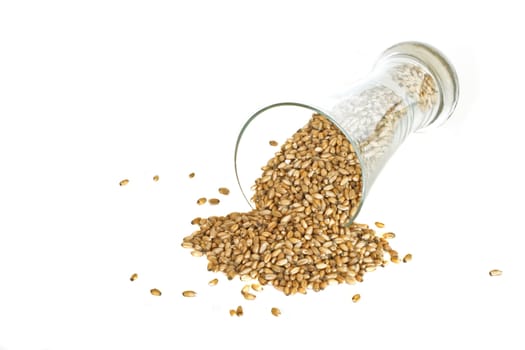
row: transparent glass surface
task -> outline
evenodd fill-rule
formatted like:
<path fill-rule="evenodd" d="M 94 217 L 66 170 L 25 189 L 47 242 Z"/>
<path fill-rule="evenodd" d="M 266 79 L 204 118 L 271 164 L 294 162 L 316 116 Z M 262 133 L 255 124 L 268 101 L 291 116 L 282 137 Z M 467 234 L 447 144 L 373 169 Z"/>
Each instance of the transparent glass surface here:
<path fill-rule="evenodd" d="M 324 97 L 321 105 L 298 102 L 284 102 L 271 105 L 259 110 L 246 122 L 239 135 L 235 151 L 235 169 L 238 182 L 244 196 L 252 207 L 253 186 L 256 180 L 261 174 L 261 169 L 279 148 L 268 145 L 270 140 L 274 140 L 281 144 L 306 124 L 314 113 L 320 113 L 333 122 L 345 135 L 352 144 L 357 154 L 362 170 L 362 186 L 361 201 L 350 222 L 354 220 L 374 182 L 384 166 L 396 150 L 411 133 L 441 125 L 450 117 L 457 103 L 459 92 L 457 76 L 453 67 L 441 53 L 431 46 L 416 42 L 406 42 L 395 45 L 384 51 L 369 74 L 363 79 L 337 95 Z"/>

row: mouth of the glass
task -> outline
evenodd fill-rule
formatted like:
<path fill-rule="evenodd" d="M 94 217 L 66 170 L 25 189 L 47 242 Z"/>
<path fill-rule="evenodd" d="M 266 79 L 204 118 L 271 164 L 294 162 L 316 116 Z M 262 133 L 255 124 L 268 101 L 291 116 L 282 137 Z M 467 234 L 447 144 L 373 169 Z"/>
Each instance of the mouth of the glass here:
<path fill-rule="evenodd" d="M 359 149 L 357 144 L 329 113 L 320 108 L 308 104 L 297 102 L 280 102 L 261 108 L 249 118 L 243 126 L 236 141 L 234 156 L 235 175 L 241 192 L 251 209 L 256 209 L 252 199 L 255 180 L 261 176 L 262 172 L 261 168 L 279 151 L 282 144 L 296 132 L 308 123 L 313 114 L 320 114 L 333 123 L 348 139 L 356 153 L 362 169 L 361 186 L 361 195 L 357 210 L 346 225 L 350 225 L 359 214 L 367 192 L 367 181 Z M 275 146 L 270 145 L 270 141 L 275 141 L 279 144 Z"/>

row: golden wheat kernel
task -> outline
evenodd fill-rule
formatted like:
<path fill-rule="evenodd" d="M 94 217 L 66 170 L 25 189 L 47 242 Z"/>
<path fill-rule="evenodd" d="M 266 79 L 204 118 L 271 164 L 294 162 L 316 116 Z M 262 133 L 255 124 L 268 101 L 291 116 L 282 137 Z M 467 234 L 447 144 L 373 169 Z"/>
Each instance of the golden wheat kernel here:
<path fill-rule="evenodd" d="M 279 260 L 274 264 L 278 266 L 283 266 L 287 264 L 288 262 L 289 261 L 285 258 Z"/>
<path fill-rule="evenodd" d="M 159 180 L 159 175 L 155 175 L 154 177 L 153 175 L 153 180 L 154 182 L 158 182 Z"/>
<path fill-rule="evenodd" d="M 200 251 L 195 250 L 191 252 L 191 255 L 195 257 L 202 257 L 203 255 L 204 254 Z"/>
<path fill-rule="evenodd" d="M 238 314 L 237 313 L 235 309 L 230 309 L 229 312 L 230 316 L 234 316 Z"/>
<path fill-rule="evenodd" d="M 237 316 L 242 316 L 243 314 L 243 309 L 241 305 L 239 305 L 236 309 L 235 311 Z"/>
<path fill-rule="evenodd" d="M 119 184 L 120 186 L 124 186 L 128 184 L 129 182 L 129 180 L 128 179 L 124 179 L 120 181 Z"/>
<path fill-rule="evenodd" d="M 274 140 L 270 140 L 269 143 L 270 146 L 274 146 L 272 147 L 278 146 L 278 142 Z"/>
<path fill-rule="evenodd" d="M 138 274 L 137 273 L 133 273 L 130 277 L 130 281 L 134 281 L 138 278 Z"/>
<path fill-rule="evenodd" d="M 194 297 L 198 294 L 196 292 L 191 290 L 187 290 L 187 291 L 182 292 L 182 295 L 185 297 Z"/>
<path fill-rule="evenodd" d="M 199 224 L 201 220 L 201 218 L 199 217 L 195 217 L 197 218 L 194 218 L 191 222 L 192 225 Z"/>
<path fill-rule="evenodd" d="M 502 275 L 502 271 L 497 269 L 494 269 L 490 271 L 489 274 L 491 276 L 500 276 Z"/>
<path fill-rule="evenodd" d="M 217 285 L 219 281 L 217 278 L 215 278 L 211 280 L 208 283 L 208 285 L 213 286 Z"/>
<path fill-rule="evenodd" d="M 253 279 L 249 276 L 251 275 L 241 275 L 240 278 L 241 281 L 246 282 L 251 280 Z"/>
<path fill-rule="evenodd" d="M 228 195 L 230 192 L 230 190 L 228 188 L 224 187 L 220 187 L 218 190 L 219 193 L 224 195 Z"/>
<path fill-rule="evenodd" d="M 251 288 L 255 291 L 259 292 L 263 290 L 263 289 L 262 285 L 255 283 L 253 284 L 251 284 Z"/>
<path fill-rule="evenodd" d="M 272 316 L 273 315 L 277 317 L 281 315 L 281 312 L 279 308 L 273 307 L 271 309 Z"/>
<path fill-rule="evenodd" d="M 161 294 L 161 291 L 155 288 L 153 289 L 151 289 L 150 292 L 153 296 L 161 296 L 162 292 Z"/>
<path fill-rule="evenodd" d="M 256 299 L 256 295 L 246 292 L 247 293 L 243 293 L 244 298 L 247 300 L 254 300 Z"/>
<path fill-rule="evenodd" d="M 193 172 L 192 172 L 188 175 L 190 179 L 195 177 L 195 173 Z"/>
<path fill-rule="evenodd" d="M 384 228 L 385 224 L 381 222 L 375 222 L 375 226 L 379 228 Z"/>
<path fill-rule="evenodd" d="M 250 285 L 246 284 L 246 286 L 245 284 L 241 290 L 241 293 L 244 294 L 248 292 L 249 292 L 250 288 Z"/>
<path fill-rule="evenodd" d="M 197 202 L 198 205 L 202 205 L 206 203 L 207 201 L 208 200 L 204 197 L 202 197 L 198 199 Z"/>
<path fill-rule="evenodd" d="M 359 301 L 361 297 L 360 294 L 356 294 L 352 296 L 352 301 L 355 303 Z"/>
<path fill-rule="evenodd" d="M 212 205 L 216 205 L 220 203 L 220 200 L 216 198 L 210 198 L 208 201 L 209 204 Z"/>
<path fill-rule="evenodd" d="M 321 263 L 317 263 L 316 266 L 316 268 L 320 270 L 324 269 L 329 266 L 325 263 L 319 262 Z"/>
<path fill-rule="evenodd" d="M 395 238 L 395 233 L 391 232 L 386 232 L 388 233 L 385 233 L 381 236 L 385 239 L 391 239 Z"/>
<path fill-rule="evenodd" d="M 181 243 L 181 246 L 184 248 L 193 248 L 193 243 L 184 241 L 184 242 Z"/>
<path fill-rule="evenodd" d="M 403 258 L 403 262 L 406 263 L 412 260 L 412 254 L 406 254 Z"/>

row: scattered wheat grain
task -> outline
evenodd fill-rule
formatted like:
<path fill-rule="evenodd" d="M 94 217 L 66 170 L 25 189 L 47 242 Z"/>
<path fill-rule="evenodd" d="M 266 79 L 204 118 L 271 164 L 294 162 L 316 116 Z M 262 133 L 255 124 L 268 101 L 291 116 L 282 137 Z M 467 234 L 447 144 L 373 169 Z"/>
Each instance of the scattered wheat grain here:
<path fill-rule="evenodd" d="M 224 187 L 220 187 L 218 190 L 220 194 L 227 195 L 229 195 L 230 191 L 228 188 Z"/>
<path fill-rule="evenodd" d="M 279 308 L 273 307 L 271 309 L 272 316 L 273 315 L 277 317 L 281 315 L 281 310 Z"/>
<path fill-rule="evenodd" d="M 494 269 L 490 271 L 489 270 L 489 275 L 492 276 L 500 276 L 502 275 L 502 271 L 498 269 Z"/>

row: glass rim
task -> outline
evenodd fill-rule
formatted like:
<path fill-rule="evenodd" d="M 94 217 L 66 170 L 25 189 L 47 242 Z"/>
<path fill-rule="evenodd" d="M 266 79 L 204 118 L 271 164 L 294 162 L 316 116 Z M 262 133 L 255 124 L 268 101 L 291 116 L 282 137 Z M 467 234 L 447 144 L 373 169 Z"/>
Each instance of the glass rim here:
<path fill-rule="evenodd" d="M 268 105 L 257 110 L 243 125 L 236 141 L 234 153 L 234 167 L 237 184 L 241 190 L 241 193 L 252 209 L 255 209 L 248 195 L 245 191 L 241 183 L 238 166 L 238 152 L 245 132 L 253 121 L 258 117 L 262 115 L 268 110 L 280 107 L 298 107 L 310 110 L 325 117 L 339 129 L 351 144 L 354 151 L 358 159 L 359 165 L 361 169 L 361 197 L 355 213 L 349 220 L 345 226 L 348 226 L 352 224 L 359 214 L 364 203 L 368 191 L 367 190 L 368 180 L 364 171 L 363 160 L 359 150 L 355 141 L 339 123 L 325 110 L 323 108 L 302 102 L 287 101 L 283 102 L 279 102 Z"/>

